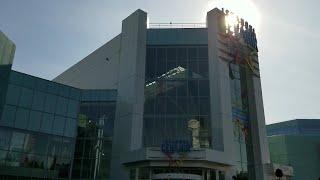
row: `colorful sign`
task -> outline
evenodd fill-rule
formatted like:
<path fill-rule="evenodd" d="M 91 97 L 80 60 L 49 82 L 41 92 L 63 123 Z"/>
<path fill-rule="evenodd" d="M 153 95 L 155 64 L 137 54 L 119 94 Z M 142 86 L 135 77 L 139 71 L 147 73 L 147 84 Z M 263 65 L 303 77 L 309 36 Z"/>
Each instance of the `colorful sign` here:
<path fill-rule="evenodd" d="M 184 140 L 165 140 L 161 145 L 161 151 L 166 154 L 182 153 L 189 152 L 190 152 L 192 147 L 192 143 L 190 141 Z"/>

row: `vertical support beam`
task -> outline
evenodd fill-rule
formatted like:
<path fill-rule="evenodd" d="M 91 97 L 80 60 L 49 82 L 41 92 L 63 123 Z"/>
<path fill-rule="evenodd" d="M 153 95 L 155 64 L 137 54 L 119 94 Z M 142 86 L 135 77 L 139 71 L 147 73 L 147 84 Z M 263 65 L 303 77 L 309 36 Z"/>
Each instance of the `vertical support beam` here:
<path fill-rule="evenodd" d="M 219 180 L 219 170 L 215 170 L 215 180 Z"/>
<path fill-rule="evenodd" d="M 221 18 L 223 18 L 222 13 L 219 9 L 214 9 L 207 13 L 208 39 L 209 65 L 210 89 L 211 115 L 213 143 L 213 149 L 220 151 L 222 151 L 224 156 L 228 159 L 234 159 L 232 153 L 233 145 L 233 136 L 232 115 L 231 102 L 230 83 L 229 74 L 228 63 L 219 59 L 218 54 L 219 43 L 218 42 L 218 37 L 220 32 Z"/>
<path fill-rule="evenodd" d="M 111 179 L 120 179 L 124 180 L 129 178 L 129 172 L 124 169 L 121 160 L 121 156 L 130 151 L 140 149 L 142 146 L 143 114 L 144 100 L 145 63 L 146 49 L 146 38 L 147 18 L 147 14 L 141 10 L 137 10 L 123 21 L 122 26 L 119 69 L 118 84 L 118 91 L 117 104 L 116 117 L 114 125 L 114 135 L 111 165 Z"/>
<path fill-rule="evenodd" d="M 248 158 L 251 158 L 253 162 L 253 167 L 249 167 L 255 174 L 249 174 L 250 179 L 268 179 L 269 175 L 266 170 L 265 166 L 270 163 L 270 159 L 268 143 L 266 133 L 264 111 L 262 94 L 261 83 L 261 79 L 251 74 L 253 73 L 248 69 L 246 73 L 246 77 L 248 92 L 249 113 L 250 125 L 249 123 L 250 129 L 250 140 L 252 144 L 251 156 L 248 156 Z M 255 57 L 255 61 L 259 62 L 258 61 L 258 57 Z M 260 72 L 259 75 L 260 77 Z"/>
<path fill-rule="evenodd" d="M 207 169 L 206 172 L 207 179 L 205 180 L 211 180 L 211 176 L 210 169 Z"/>
<path fill-rule="evenodd" d="M 136 171 L 135 176 L 135 180 L 139 180 L 139 168 L 136 168 L 135 171 Z"/>

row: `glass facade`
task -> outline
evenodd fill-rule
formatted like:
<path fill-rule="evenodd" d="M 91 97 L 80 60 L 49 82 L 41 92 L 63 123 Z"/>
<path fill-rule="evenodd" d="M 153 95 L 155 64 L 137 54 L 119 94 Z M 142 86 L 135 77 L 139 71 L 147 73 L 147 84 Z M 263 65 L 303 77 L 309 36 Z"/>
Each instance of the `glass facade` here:
<path fill-rule="evenodd" d="M 94 91 L 84 91 L 82 100 L 80 107 L 78 122 L 78 133 L 76 141 L 76 145 L 74 157 L 74 163 L 72 173 L 72 178 L 81 179 L 105 179 L 109 178 L 110 163 L 112 147 L 113 127 L 115 116 L 115 109 L 116 105 L 115 101 L 110 101 L 110 95 L 105 91 L 101 91 L 98 90 Z"/>
<path fill-rule="evenodd" d="M 38 78 L 21 73 L 9 70 L 7 80 L 4 84 L 8 88 L 7 92 L 1 92 L 1 96 L 3 96 L 0 120 L 0 177 L 6 179 L 67 179 L 71 178 L 84 179 L 92 179 L 94 176 L 97 179 L 106 179 L 109 175 L 109 171 L 112 143 L 113 127 L 115 108 L 115 99 L 117 92 L 114 90 L 82 90 Z"/>
<path fill-rule="evenodd" d="M 76 134 L 76 122 L 81 91 L 77 89 L 66 86 L 13 71 L 12 70 L 9 81 L 8 90 L 2 115 L 0 122 L 0 126 L 22 129 L 49 134 L 74 138 Z"/>
<path fill-rule="evenodd" d="M 0 121 L 1 147 L 0 146 L 1 167 L 6 171 L 1 171 L 0 174 L 14 177 L 18 171 L 20 177 L 48 178 L 53 179 L 65 179 L 69 177 L 75 141 L 76 131 L 76 122 L 80 97 L 80 90 L 59 84 L 13 71 L 11 71 L 8 83 L 8 90 L 5 96 L 5 100 Z"/>
<path fill-rule="evenodd" d="M 210 104 L 210 98 L 208 70 L 208 47 L 204 45 L 199 45 L 195 46 L 148 46 L 146 58 L 145 89 L 144 118 L 144 145 L 147 147 L 160 147 L 163 142 L 167 140 L 186 140 L 192 143 L 194 146 L 206 148 L 211 147 Z"/>
<path fill-rule="evenodd" d="M 55 179 L 65 179 L 69 177 L 69 171 L 70 171 L 72 155 L 74 147 L 74 141 L 72 138 L 56 136 L 43 133 L 20 130 L 13 128 L 2 128 L 0 130 L 1 137 L 0 142 L 0 165 L 2 168 L 1 174 L 11 175 L 15 175 L 19 174 L 20 177 L 48 178 Z"/>

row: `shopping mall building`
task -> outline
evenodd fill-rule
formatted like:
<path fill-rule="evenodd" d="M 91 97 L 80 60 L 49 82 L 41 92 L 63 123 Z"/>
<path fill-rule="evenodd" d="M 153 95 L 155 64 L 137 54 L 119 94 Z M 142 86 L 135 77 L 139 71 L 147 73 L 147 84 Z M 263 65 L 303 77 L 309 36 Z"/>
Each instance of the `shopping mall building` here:
<path fill-rule="evenodd" d="M 99 179 L 123 180 L 162 179 L 215 180 L 230 179 L 234 176 L 247 176 L 251 179 L 263 180 L 270 179 L 269 174 L 273 173 L 270 163 L 263 107 L 256 35 L 254 29 L 243 19 L 236 18 L 234 24 L 226 23 L 226 19 L 234 17 L 227 11 L 214 9 L 207 13 L 207 23 L 190 25 L 164 24 L 147 24 L 147 13 L 137 10 L 123 21 L 121 33 L 51 81 L 46 80 L 11 70 L 15 46 L 2 32 L 0 36 L 0 86 L 0 176 L 4 179 Z"/>

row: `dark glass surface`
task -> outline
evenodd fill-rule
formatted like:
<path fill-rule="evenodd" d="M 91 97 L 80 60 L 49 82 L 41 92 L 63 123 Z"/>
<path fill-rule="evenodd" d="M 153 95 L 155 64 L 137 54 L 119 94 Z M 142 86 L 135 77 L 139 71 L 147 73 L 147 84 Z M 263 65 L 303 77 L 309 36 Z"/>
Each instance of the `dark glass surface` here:
<path fill-rule="evenodd" d="M 110 164 L 111 156 L 112 140 L 113 132 L 113 127 L 115 115 L 115 102 L 84 102 L 80 104 L 80 112 L 78 120 L 78 132 L 76 142 L 76 146 L 74 156 L 74 166 L 72 172 L 72 178 L 79 178 L 92 179 L 95 177 L 99 179 L 104 179 L 109 177 Z M 95 99 L 90 93 L 86 93 L 87 99 Z"/>
<path fill-rule="evenodd" d="M 0 128 L 0 133 L 1 137 L 0 142 L 0 166 L 3 168 L 10 169 L 15 172 L 19 172 L 18 176 L 19 175 L 23 175 L 27 177 L 47 178 L 49 177 L 53 179 L 67 178 L 69 175 L 71 161 L 72 157 L 72 153 L 74 148 L 74 140 L 71 138 L 60 137 L 46 134 L 20 130 L 11 128 Z M 10 174 L 10 170 L 6 173 Z M 52 173 L 52 176 L 47 175 Z"/>
<path fill-rule="evenodd" d="M 145 82 L 144 127 L 144 145 L 148 147 L 153 146 L 159 147 L 163 141 L 170 139 L 173 140 L 185 140 L 192 141 L 191 131 L 188 128 L 188 123 L 192 118 L 200 122 L 200 147 L 211 147 L 210 126 L 210 112 L 208 66 L 208 55 L 207 46 L 148 46 L 147 51 Z"/>

